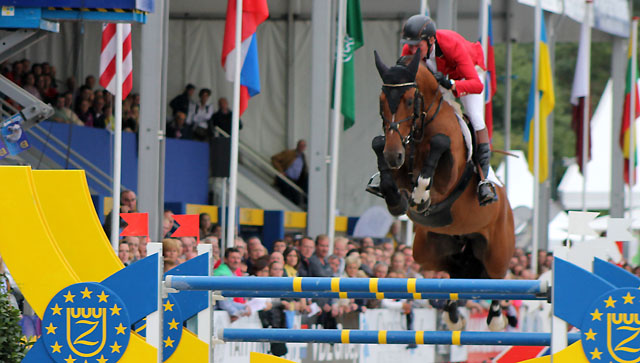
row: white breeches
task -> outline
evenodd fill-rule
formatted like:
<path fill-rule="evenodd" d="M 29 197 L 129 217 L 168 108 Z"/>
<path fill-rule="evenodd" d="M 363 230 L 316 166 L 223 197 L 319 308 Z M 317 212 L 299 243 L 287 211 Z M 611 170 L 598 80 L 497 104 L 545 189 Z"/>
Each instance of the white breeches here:
<path fill-rule="evenodd" d="M 484 91 L 479 94 L 468 94 L 459 98 L 464 108 L 464 112 L 467 114 L 474 129 L 474 131 L 479 131 L 487 127 L 486 126 L 484 118 L 485 106 L 485 102 Z M 480 68 L 481 67 L 475 66 L 479 77 L 484 83 L 485 77 L 485 71 Z"/>

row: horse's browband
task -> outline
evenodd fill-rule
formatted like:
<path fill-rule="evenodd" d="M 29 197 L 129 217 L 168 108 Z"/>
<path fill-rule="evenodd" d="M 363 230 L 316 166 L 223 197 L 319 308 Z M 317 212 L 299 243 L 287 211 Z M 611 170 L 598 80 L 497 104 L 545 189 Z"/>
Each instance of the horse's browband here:
<path fill-rule="evenodd" d="M 416 87 L 417 86 L 415 82 L 406 82 L 408 83 L 394 84 L 384 84 L 381 86 L 386 87 L 401 87 L 412 86 Z"/>

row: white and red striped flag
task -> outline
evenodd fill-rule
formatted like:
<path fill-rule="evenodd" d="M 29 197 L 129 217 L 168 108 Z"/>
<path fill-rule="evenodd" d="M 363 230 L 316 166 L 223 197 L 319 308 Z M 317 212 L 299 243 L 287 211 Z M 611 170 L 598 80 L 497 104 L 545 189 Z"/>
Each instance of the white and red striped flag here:
<path fill-rule="evenodd" d="M 103 24 L 102 35 L 102 42 L 100 60 L 100 71 L 99 82 L 106 90 L 115 95 L 116 91 L 116 24 L 112 23 Z M 128 95 L 132 88 L 132 59 L 131 36 L 131 24 L 123 24 L 123 62 L 122 71 L 123 75 L 122 94 L 123 101 Z"/>

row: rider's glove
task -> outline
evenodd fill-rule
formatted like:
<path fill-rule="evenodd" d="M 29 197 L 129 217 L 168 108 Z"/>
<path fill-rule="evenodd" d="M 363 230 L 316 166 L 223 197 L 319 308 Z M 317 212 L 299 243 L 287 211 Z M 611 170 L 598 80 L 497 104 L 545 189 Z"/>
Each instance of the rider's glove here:
<path fill-rule="evenodd" d="M 443 73 L 439 72 L 435 72 L 434 75 L 435 78 L 440 85 L 448 90 L 452 89 L 453 84 L 451 80 L 446 77 Z"/>

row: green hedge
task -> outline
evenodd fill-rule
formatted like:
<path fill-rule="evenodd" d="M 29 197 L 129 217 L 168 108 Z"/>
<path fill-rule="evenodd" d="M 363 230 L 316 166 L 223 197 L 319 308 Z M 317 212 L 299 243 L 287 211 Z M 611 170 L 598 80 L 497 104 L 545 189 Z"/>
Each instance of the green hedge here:
<path fill-rule="evenodd" d="M 20 311 L 11 304 L 8 292 L 0 292 L 0 362 L 7 363 L 20 363 L 25 356 L 30 344 L 26 344 L 22 337 L 22 330 L 19 324 L 20 320 Z M 7 280 L 5 274 L 0 274 L 0 286 Z"/>

